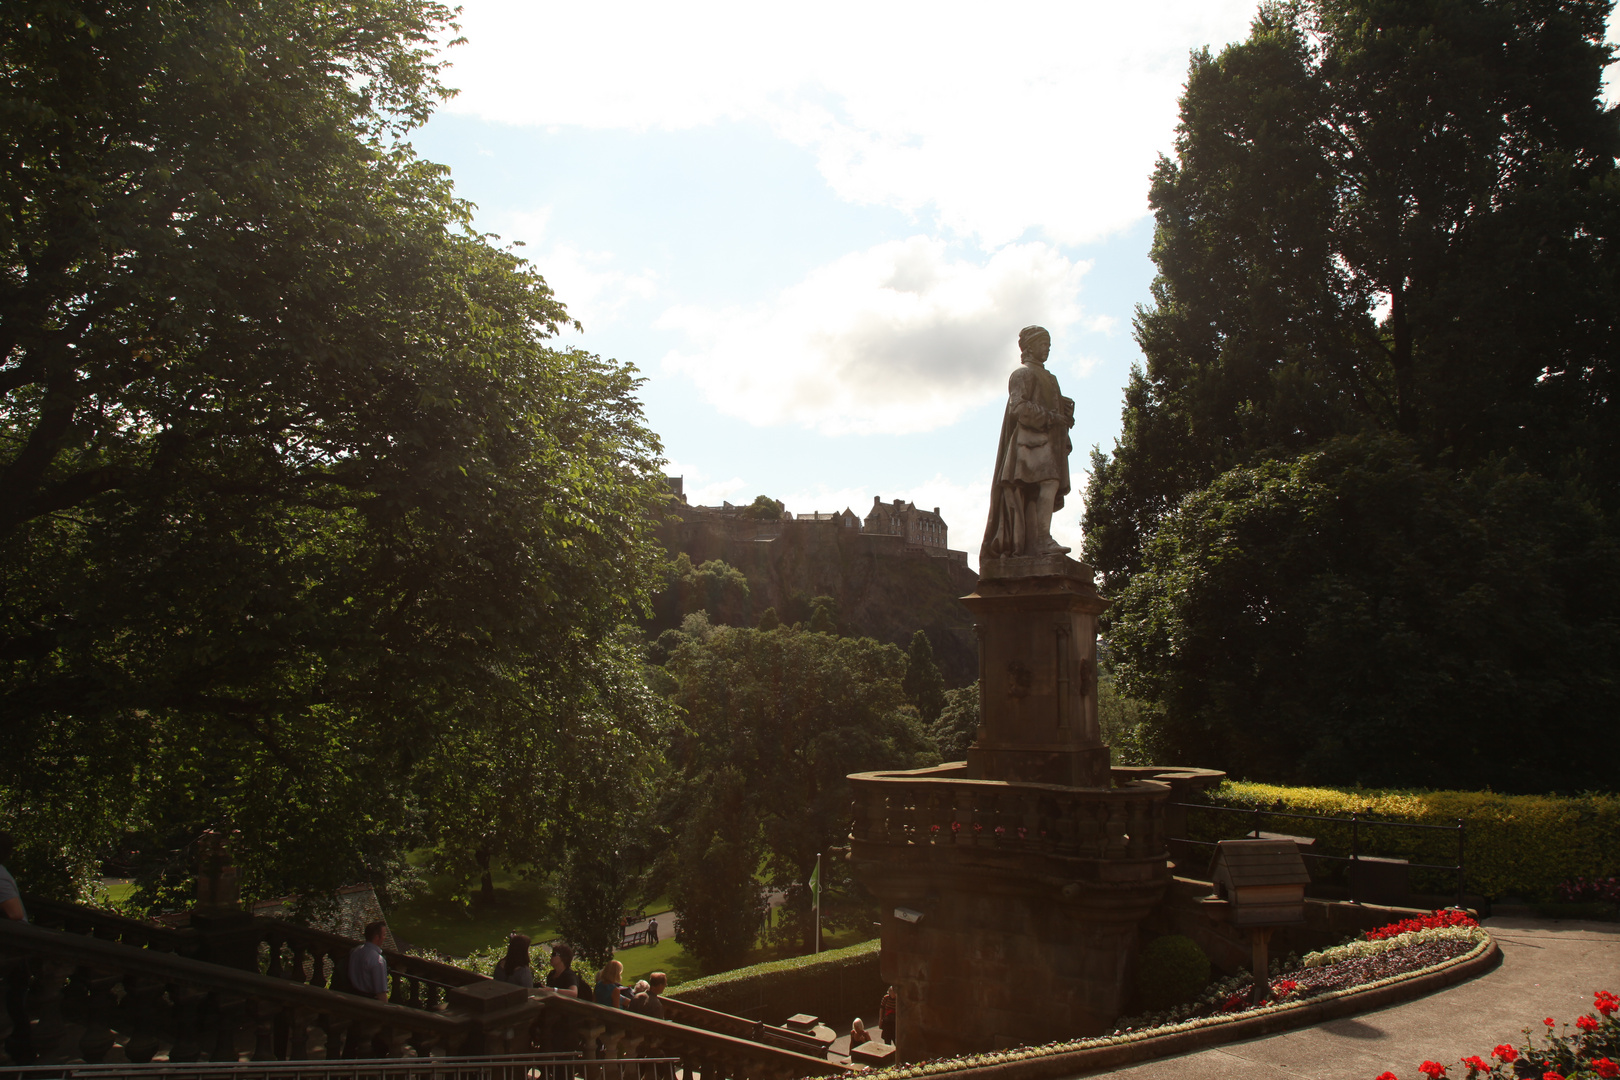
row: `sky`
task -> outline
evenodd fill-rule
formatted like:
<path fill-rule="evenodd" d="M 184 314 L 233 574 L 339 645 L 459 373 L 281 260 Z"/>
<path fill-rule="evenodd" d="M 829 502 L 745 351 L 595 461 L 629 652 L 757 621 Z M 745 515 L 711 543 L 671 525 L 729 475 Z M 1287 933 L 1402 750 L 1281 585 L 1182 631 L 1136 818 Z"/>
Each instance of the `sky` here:
<path fill-rule="evenodd" d="M 876 496 L 940 508 L 955 547 L 976 566 L 1008 376 L 1018 363 L 1017 330 L 1037 322 L 1053 333 L 1051 369 L 1076 405 L 1072 492 L 1052 531 L 1079 556 L 1081 499 L 1090 447 L 1111 450 L 1119 431 L 1122 390 L 1139 355 L 1130 331 L 1153 277 L 1148 182 L 1157 155 L 1170 153 L 1190 51 L 1245 38 L 1254 0 L 1140 0 L 1136 3 L 643 4 L 465 0 L 446 83 L 460 90 L 412 140 L 422 155 L 448 166 L 480 229 L 517 243 L 583 327 L 559 341 L 636 365 L 648 422 L 693 504 L 745 503 L 767 493 L 795 513 L 852 509 L 864 518 Z"/>

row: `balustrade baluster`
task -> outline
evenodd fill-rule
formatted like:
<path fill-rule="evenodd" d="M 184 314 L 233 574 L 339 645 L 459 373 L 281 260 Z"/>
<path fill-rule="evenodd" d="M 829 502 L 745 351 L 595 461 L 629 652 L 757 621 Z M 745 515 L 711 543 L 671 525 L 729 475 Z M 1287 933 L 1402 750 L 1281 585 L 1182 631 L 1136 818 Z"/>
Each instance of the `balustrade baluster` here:
<path fill-rule="evenodd" d="M 88 995 L 85 1005 L 85 1030 L 81 1040 L 81 1054 L 85 1063 L 100 1063 L 113 1048 L 115 1041 L 113 1027 L 117 1005 L 115 990 L 121 980 L 116 973 L 86 973 Z"/>
<path fill-rule="evenodd" d="M 389 994 L 387 999 L 390 1004 L 403 1004 L 408 1000 L 404 987 L 404 980 L 401 973 L 392 969 L 389 973 Z"/>
<path fill-rule="evenodd" d="M 78 1057 L 76 1041 L 72 1039 L 62 1013 L 62 999 L 64 985 L 74 970 L 75 964 L 47 956 L 41 959 L 39 975 L 34 979 L 28 998 L 28 1013 L 33 1019 L 32 1038 L 38 1064 L 56 1064 L 68 1062 Z"/>
<path fill-rule="evenodd" d="M 215 1027 L 213 1045 L 209 1060 L 213 1062 L 237 1062 L 240 1056 L 240 1036 L 249 1003 L 242 997 L 222 990 L 213 994 L 213 1015 Z"/>
<path fill-rule="evenodd" d="M 131 1032 L 123 1047 L 124 1058 L 131 1063 L 142 1064 L 151 1061 L 159 1047 L 158 1033 L 162 1028 L 165 1008 L 163 984 L 158 979 L 126 973 L 122 979 L 123 999 L 120 1006 L 122 1017 L 121 1026 Z"/>
<path fill-rule="evenodd" d="M 189 986 L 172 984 L 168 991 L 172 1007 L 175 1039 L 167 1058 L 174 1062 L 195 1062 L 201 1058 L 199 1013 L 205 994 L 201 991 Z"/>
<path fill-rule="evenodd" d="M 411 1008 L 419 1010 L 423 1008 L 422 993 L 422 984 L 420 979 L 415 977 L 407 977 L 408 997 L 406 1002 Z"/>
<path fill-rule="evenodd" d="M 264 974 L 279 978 L 283 976 L 282 951 L 284 942 L 280 935 L 272 933 L 267 937 L 268 953 L 267 961 L 264 968 Z"/>

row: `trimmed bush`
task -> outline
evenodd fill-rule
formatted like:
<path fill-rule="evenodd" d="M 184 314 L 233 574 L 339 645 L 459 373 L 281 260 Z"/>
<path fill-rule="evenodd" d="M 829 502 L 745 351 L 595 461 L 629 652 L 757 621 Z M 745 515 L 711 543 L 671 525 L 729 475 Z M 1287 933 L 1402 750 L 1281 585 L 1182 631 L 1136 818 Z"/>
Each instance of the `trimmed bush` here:
<path fill-rule="evenodd" d="M 1504 795 L 1486 791 L 1391 791 L 1298 787 L 1228 781 L 1208 794 L 1212 804 L 1270 811 L 1280 802 L 1285 812 L 1346 817 L 1351 813 L 1383 820 L 1450 826 L 1459 818 L 1464 820 L 1467 891 L 1490 899 L 1511 894 L 1539 900 L 1552 900 L 1559 884 L 1578 877 L 1601 878 L 1620 874 L 1620 795 Z M 1453 832 L 1391 829 L 1365 824 L 1359 828 L 1359 853 L 1441 865 L 1456 861 L 1457 841 Z M 1262 820 L 1263 829 L 1317 836 L 1321 854 L 1349 856 L 1352 827 L 1347 823 Z M 1235 815 L 1191 811 L 1189 829 L 1193 840 L 1231 838 L 1249 826 Z M 1413 871 L 1414 886 L 1446 895 L 1454 886 L 1454 876 L 1445 873 Z"/>
<path fill-rule="evenodd" d="M 854 1017 L 875 1015 L 886 988 L 879 967 L 880 940 L 876 939 L 837 950 L 755 965 L 705 977 L 680 984 L 667 995 L 690 1004 L 776 1025 L 795 1013 L 816 1014 L 836 1030 L 846 1029 Z"/>
<path fill-rule="evenodd" d="M 1158 1012 L 1193 1000 L 1210 982 L 1211 966 L 1208 956 L 1192 939 L 1181 935 L 1167 935 L 1153 940 L 1140 952 L 1136 977 L 1136 989 L 1141 1008 L 1148 1012 Z"/>

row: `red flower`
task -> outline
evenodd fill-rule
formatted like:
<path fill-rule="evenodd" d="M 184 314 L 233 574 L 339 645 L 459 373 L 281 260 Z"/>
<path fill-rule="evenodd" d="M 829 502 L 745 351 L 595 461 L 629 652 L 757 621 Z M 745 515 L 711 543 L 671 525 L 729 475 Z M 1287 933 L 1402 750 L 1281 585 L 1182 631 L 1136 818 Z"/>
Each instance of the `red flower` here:
<path fill-rule="evenodd" d="M 1292 980 L 1279 980 L 1272 983 L 1272 989 L 1274 994 L 1278 997 L 1284 996 L 1295 991 L 1298 987 L 1297 982 Z"/>
<path fill-rule="evenodd" d="M 1544 1024 L 1550 1028 L 1555 1026 L 1555 1021 L 1552 1017 L 1544 1018 Z"/>
<path fill-rule="evenodd" d="M 950 823 L 951 832 L 955 833 L 959 831 L 961 827 L 961 823 L 957 821 L 954 821 Z"/>
<path fill-rule="evenodd" d="M 1516 1049 L 1512 1046 L 1508 1044 L 1502 1044 L 1494 1048 L 1492 1052 L 1492 1056 L 1496 1057 L 1505 1063 L 1511 1063 L 1517 1060 L 1518 1056 Z"/>
<path fill-rule="evenodd" d="M 976 822 L 973 825 L 975 832 L 982 831 L 982 823 Z"/>
<path fill-rule="evenodd" d="M 997 825 L 994 830 L 995 834 L 999 837 L 1004 836 L 1006 830 L 1004 826 Z"/>
<path fill-rule="evenodd" d="M 1576 1023 L 1577 1028 L 1583 1031 L 1590 1032 L 1595 1031 L 1599 1028 L 1600 1024 L 1596 1018 L 1589 1015 L 1584 1015 L 1577 1018 Z"/>
<path fill-rule="evenodd" d="M 1447 1067 L 1436 1062 L 1430 1061 L 1425 1061 L 1418 1067 L 1419 1071 L 1430 1077 L 1433 1080 L 1439 1080 L 1447 1071 Z"/>
<path fill-rule="evenodd" d="M 1549 1071 L 1543 1074 L 1542 1080 L 1565 1080 L 1565 1077 L 1555 1072 Z"/>
<path fill-rule="evenodd" d="M 930 826 L 930 834 L 938 834 L 940 827 L 937 823 Z"/>
<path fill-rule="evenodd" d="M 1595 1008 L 1605 1016 L 1611 1015 L 1616 1009 L 1620 1009 L 1620 998 L 1610 991 L 1595 991 Z"/>
<path fill-rule="evenodd" d="M 1480 1071 L 1488 1071 L 1492 1066 L 1477 1055 L 1465 1057 L 1460 1059 L 1462 1063 L 1468 1067 L 1471 1074 Z"/>
<path fill-rule="evenodd" d="M 1606 1057 L 1596 1059 L 1592 1062 L 1593 1068 L 1606 1080 L 1613 1080 L 1620 1075 L 1620 1065 Z"/>
<path fill-rule="evenodd" d="M 1375 1080 L 1399 1080 L 1393 1072 L 1386 1071 L 1378 1076 Z"/>

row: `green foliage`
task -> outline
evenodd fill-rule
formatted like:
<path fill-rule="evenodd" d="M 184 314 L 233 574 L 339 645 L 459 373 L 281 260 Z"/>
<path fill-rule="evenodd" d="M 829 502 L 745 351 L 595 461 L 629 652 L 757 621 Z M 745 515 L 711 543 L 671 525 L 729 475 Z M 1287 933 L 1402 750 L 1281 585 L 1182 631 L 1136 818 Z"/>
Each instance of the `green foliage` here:
<path fill-rule="evenodd" d="M 636 694 L 640 666 L 618 628 L 642 613 L 658 558 L 648 530 L 662 497 L 657 441 L 643 424 L 631 369 L 545 342 L 569 318 L 535 270 L 476 232 L 444 169 L 419 160 L 404 139 L 442 95 L 432 50 L 452 13 L 424 0 L 329 6 L 299 1 L 249 6 L 119 3 L 14 3 L 0 19 L 7 166 L 0 176 L 0 669 L 0 814 L 24 844 L 15 868 L 32 889 L 71 895 L 121 840 L 145 857 L 144 905 L 175 895 L 193 839 L 207 826 L 240 830 L 238 862 L 248 894 L 323 893 L 360 878 L 384 886 L 404 872 L 403 849 L 415 839 L 502 837 L 501 851 L 556 840 L 572 769 L 653 733 L 658 713 Z M 495 799 L 458 798 L 496 776 Z"/>
<path fill-rule="evenodd" d="M 1459 768 L 1480 782 L 1522 790 L 1614 784 L 1589 765 L 1614 753 L 1602 731 L 1617 702 L 1593 673 L 1612 670 L 1613 541 L 1620 496 L 1620 399 L 1613 391 L 1620 340 L 1620 114 L 1600 104 L 1607 0 L 1436 4 L 1407 0 L 1311 0 L 1262 7 L 1245 42 L 1192 58 L 1173 160 L 1161 160 L 1152 180 L 1157 278 L 1135 328 L 1147 362 L 1128 385 L 1121 438 L 1112 457 L 1095 451 L 1086 500 L 1086 554 L 1116 598 L 1121 689 L 1163 715 L 1160 745 L 1181 759 L 1269 778 L 1435 784 Z M 1528 728 L 1557 734 L 1538 746 L 1518 734 Z M 1425 591 L 1446 602 L 1429 615 L 1420 611 Z M 1357 558 L 1339 528 L 1370 549 Z M 1262 693 L 1258 718 L 1249 715 L 1250 691 Z M 1535 500 L 1547 500 L 1551 520 L 1538 521 Z M 1484 724 L 1467 719 L 1483 701 Z"/>
<path fill-rule="evenodd" d="M 1603 794 L 1574 796 L 1508 795 L 1487 791 L 1393 791 L 1295 787 L 1228 781 L 1209 795 L 1215 805 L 1345 817 L 1353 813 L 1377 819 L 1449 826 L 1461 818 L 1465 824 L 1467 891 L 1492 898 L 1511 894 L 1533 899 L 1551 899 L 1559 883 L 1578 877 L 1599 878 L 1620 875 L 1620 796 Z M 1456 834 L 1429 830 L 1395 830 L 1364 826 L 1359 829 L 1360 853 L 1441 865 L 1456 862 Z M 1349 856 L 1351 825 L 1312 821 L 1308 826 L 1324 854 Z M 1228 814 L 1193 811 L 1190 824 L 1199 840 L 1236 836 Z M 1454 876 L 1440 873 L 1429 885 L 1441 893 L 1454 887 Z M 1305 827 L 1296 821 L 1289 829 Z"/>
<path fill-rule="evenodd" d="M 751 609 L 751 589 L 745 574 L 719 559 L 710 559 L 695 568 L 685 552 L 679 554 L 669 568 L 669 599 L 673 601 L 675 615 L 683 616 L 700 611 L 705 611 L 713 622 L 745 626 Z"/>
<path fill-rule="evenodd" d="M 843 1017 L 870 1015 L 875 1011 L 885 989 L 879 969 L 880 940 L 875 939 L 857 945 L 730 970 L 683 983 L 671 996 L 693 1005 L 776 1023 L 795 1013 L 808 1010 L 836 1024 L 844 1023 Z"/>
<path fill-rule="evenodd" d="M 842 843 L 848 834 L 849 773 L 919 764 L 927 744 L 914 710 L 906 704 L 900 684 L 905 661 L 899 649 L 873 641 L 785 628 L 769 631 L 717 627 L 676 647 L 666 668 L 677 685 L 672 699 L 684 715 L 686 729 L 676 741 L 672 758 L 679 771 L 670 788 L 664 817 L 673 839 L 667 873 L 681 921 L 682 941 L 710 971 L 733 965 L 752 941 L 759 923 L 758 893 L 751 876 L 763 859 L 771 883 L 786 890 L 799 926 L 809 931 L 807 882 L 818 855 Z M 841 904 L 835 891 L 827 900 L 827 922 L 873 920 L 863 901 Z"/>
<path fill-rule="evenodd" d="M 782 624 L 774 606 L 766 608 L 761 615 L 757 625 L 758 630 L 769 632 L 776 629 Z"/>
<path fill-rule="evenodd" d="M 1165 759 L 1190 762 L 1258 780 L 1419 787 L 1453 776 L 1502 791 L 1540 791 L 1614 787 L 1611 761 L 1620 755 L 1620 689 L 1608 674 L 1620 666 L 1620 551 L 1594 506 L 1576 489 L 1507 467 L 1481 471 L 1466 482 L 1414 462 L 1404 440 L 1372 437 L 1337 442 L 1295 459 L 1232 469 L 1165 519 L 1121 600 L 1109 635 L 1122 690 L 1158 706 L 1146 719 Z"/>
<path fill-rule="evenodd" d="M 757 496 L 753 502 L 741 512 L 741 516 L 753 518 L 765 521 L 779 521 L 785 509 L 785 503 L 762 494 Z"/>
<path fill-rule="evenodd" d="M 941 712 L 930 727 L 930 734 L 941 762 L 963 761 L 975 739 L 980 722 L 979 684 L 975 682 L 969 686 L 945 692 Z"/>
<path fill-rule="evenodd" d="M 1100 673 L 1097 686 L 1099 726 L 1103 742 L 1111 748 L 1111 763 L 1121 765 L 1148 765 L 1160 760 L 1173 760 L 1160 755 L 1152 744 L 1153 725 L 1149 723 L 1150 711 L 1143 703 L 1121 693 L 1114 676 Z"/>
<path fill-rule="evenodd" d="M 807 628 L 812 632 L 826 634 L 840 634 L 839 604 L 836 598 L 829 596 L 817 596 L 810 599 L 811 614 Z"/>
<path fill-rule="evenodd" d="M 1141 1008 L 1152 1013 L 1194 1000 L 1211 980 L 1211 965 L 1208 957 L 1196 942 L 1182 935 L 1167 935 L 1150 941 L 1140 952 L 1135 980 L 1136 993 Z"/>
<path fill-rule="evenodd" d="M 932 647 L 926 632 L 917 629 L 913 634 L 907 654 L 905 674 L 902 683 L 902 688 L 907 698 L 916 709 L 925 724 L 934 724 L 945 705 L 945 687 L 943 678 L 934 660 Z"/>

